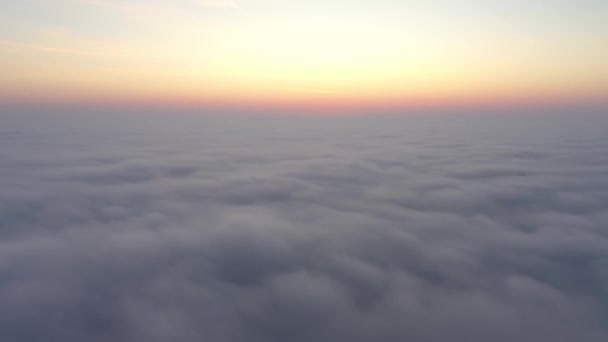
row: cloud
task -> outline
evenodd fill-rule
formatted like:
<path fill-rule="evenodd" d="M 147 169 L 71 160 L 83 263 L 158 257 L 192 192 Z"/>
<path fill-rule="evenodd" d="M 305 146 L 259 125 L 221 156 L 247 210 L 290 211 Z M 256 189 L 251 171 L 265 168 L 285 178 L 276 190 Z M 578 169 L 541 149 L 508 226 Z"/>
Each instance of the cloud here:
<path fill-rule="evenodd" d="M 13 49 L 13 51 L 32 50 L 44 52 L 48 53 L 68 55 L 85 56 L 95 56 L 108 57 L 113 55 L 100 51 L 96 51 L 83 49 L 73 48 L 66 48 L 62 47 L 43 44 L 33 43 L 27 43 L 7 41 L 0 41 L 0 46 L 7 47 L 5 48 Z"/>
<path fill-rule="evenodd" d="M 605 341 L 608 336 L 608 233 L 608 184 L 603 156 L 608 146 L 602 132 L 606 121 L 590 118 L 537 120 L 521 117 L 518 124 L 503 118 L 476 118 L 340 119 L 227 119 L 139 116 L 92 118 L 85 115 L 78 118 L 39 117 L 55 123 L 39 125 L 32 120 L 9 122 L 0 129 L 0 301 L 0 339 L 10 341 L 54 340 L 69 341 L 447 341 Z"/>

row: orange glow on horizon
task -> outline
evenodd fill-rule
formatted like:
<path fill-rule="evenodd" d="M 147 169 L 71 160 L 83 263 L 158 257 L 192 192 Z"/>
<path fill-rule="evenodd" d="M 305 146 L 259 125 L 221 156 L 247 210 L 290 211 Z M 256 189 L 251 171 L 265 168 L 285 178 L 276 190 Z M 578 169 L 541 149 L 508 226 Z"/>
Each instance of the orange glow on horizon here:
<path fill-rule="evenodd" d="M 303 5 L 281 7 L 272 2 L 261 0 L 251 3 L 251 8 L 238 1 L 218 4 L 196 11 L 166 2 L 123 2 L 87 0 L 62 6 L 67 14 L 79 10 L 95 11 L 92 15 L 104 15 L 109 22 L 125 22 L 118 33 L 109 34 L 111 27 L 103 27 L 92 37 L 81 34 L 75 29 L 44 27 L 24 38 L 0 40 L 0 56 L 6 67 L 0 82 L 0 102 L 111 103 L 171 104 L 181 106 L 259 107 L 329 109 L 444 106 L 470 104 L 603 101 L 608 97 L 608 49 L 601 36 L 588 31 L 569 34 L 540 32 L 542 41 L 516 28 L 505 29 L 479 17 L 469 18 L 430 6 L 398 11 L 401 5 L 390 8 L 352 6 L 348 12 L 336 3 L 332 11 L 320 12 Z"/>

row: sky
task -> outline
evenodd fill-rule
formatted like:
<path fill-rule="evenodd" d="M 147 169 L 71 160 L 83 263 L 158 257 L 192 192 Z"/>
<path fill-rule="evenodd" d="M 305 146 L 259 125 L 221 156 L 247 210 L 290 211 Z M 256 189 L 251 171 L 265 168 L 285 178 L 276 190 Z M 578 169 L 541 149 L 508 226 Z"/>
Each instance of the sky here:
<path fill-rule="evenodd" d="M 73 103 L 170 105 L 175 106 L 203 105 L 219 107 L 241 106 L 316 107 L 353 107 L 452 106 L 464 104 L 563 103 L 605 103 L 608 93 L 608 2 L 597 0 L 482 1 L 478 0 L 373 0 L 347 1 L 235 0 L 21 0 L 0 2 L 0 103 L 44 104 Z"/>
<path fill-rule="evenodd" d="M 0 0 L 0 341 L 123 342 L 448 342 L 608 342 L 608 2 L 604 0 L 409 0 Z"/>

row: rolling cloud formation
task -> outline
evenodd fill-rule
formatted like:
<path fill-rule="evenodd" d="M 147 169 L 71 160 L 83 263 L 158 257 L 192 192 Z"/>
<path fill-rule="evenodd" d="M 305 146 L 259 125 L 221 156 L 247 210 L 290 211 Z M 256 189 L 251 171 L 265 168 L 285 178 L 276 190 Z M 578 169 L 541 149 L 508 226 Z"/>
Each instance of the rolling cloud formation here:
<path fill-rule="evenodd" d="M 184 341 L 235 342 L 290 341 L 458 341 L 537 342 L 604 341 L 608 340 L 608 142 L 606 118 L 554 117 L 462 117 L 445 118 L 255 119 L 232 120 L 157 117 L 129 119 L 48 121 L 40 125 L 13 123 L 0 129 L 0 341 Z"/>

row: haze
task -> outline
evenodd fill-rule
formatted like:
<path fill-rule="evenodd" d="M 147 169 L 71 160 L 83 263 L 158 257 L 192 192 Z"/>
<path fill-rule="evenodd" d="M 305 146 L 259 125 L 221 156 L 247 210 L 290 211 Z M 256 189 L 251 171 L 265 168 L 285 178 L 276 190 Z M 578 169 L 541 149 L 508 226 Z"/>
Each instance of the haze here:
<path fill-rule="evenodd" d="M 608 85 L 608 5 L 603 1 L 494 1 L 464 0 L 401 1 L 385 0 L 373 1 L 179 0 L 29 0 L 3 2 L 0 6 L 0 61 L 3 72 L 0 84 L 2 102 L 118 103 L 157 104 L 178 106 L 273 107 L 335 108 L 448 106 L 453 105 L 606 102 Z"/>

